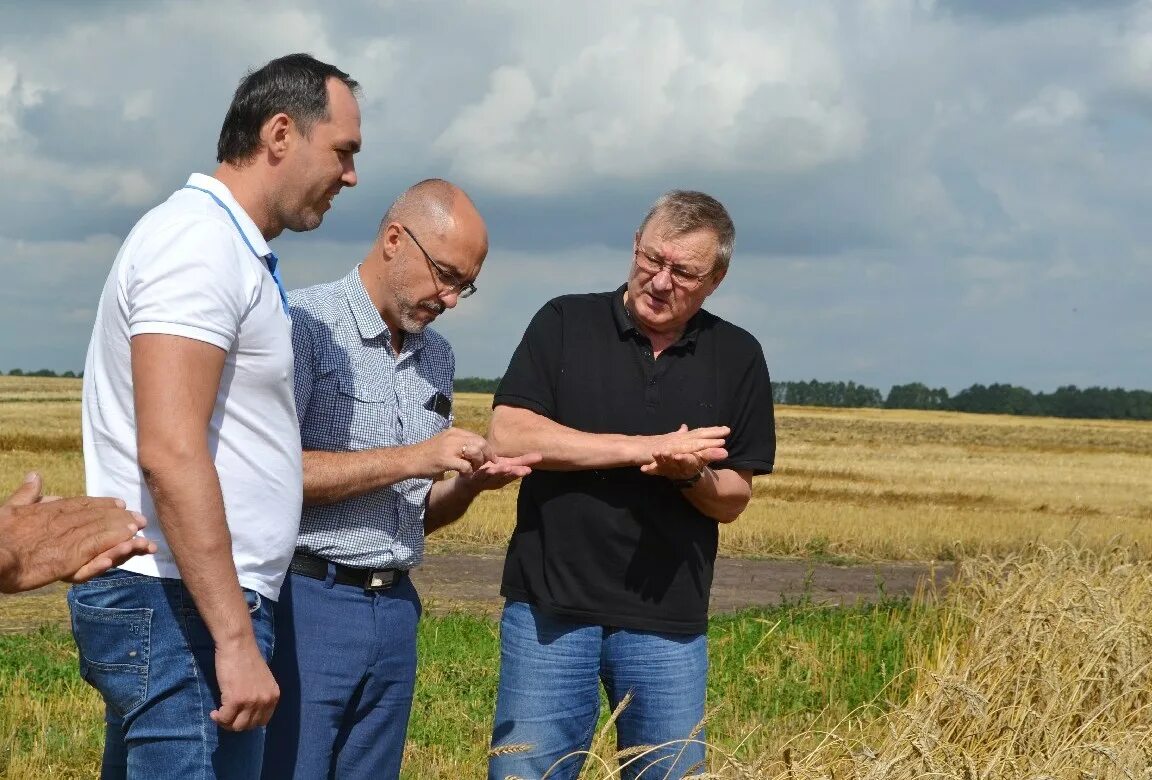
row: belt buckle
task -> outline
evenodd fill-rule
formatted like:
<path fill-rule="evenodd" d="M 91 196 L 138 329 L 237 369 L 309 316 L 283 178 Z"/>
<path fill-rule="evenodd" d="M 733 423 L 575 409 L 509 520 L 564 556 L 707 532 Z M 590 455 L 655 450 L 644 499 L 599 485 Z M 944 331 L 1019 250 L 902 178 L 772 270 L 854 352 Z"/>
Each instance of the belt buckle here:
<path fill-rule="evenodd" d="M 368 578 L 368 582 L 365 588 L 366 591 L 377 591 L 391 588 L 395 584 L 397 577 L 397 572 L 393 569 L 386 569 L 384 570 L 375 570 L 370 573 Z"/>

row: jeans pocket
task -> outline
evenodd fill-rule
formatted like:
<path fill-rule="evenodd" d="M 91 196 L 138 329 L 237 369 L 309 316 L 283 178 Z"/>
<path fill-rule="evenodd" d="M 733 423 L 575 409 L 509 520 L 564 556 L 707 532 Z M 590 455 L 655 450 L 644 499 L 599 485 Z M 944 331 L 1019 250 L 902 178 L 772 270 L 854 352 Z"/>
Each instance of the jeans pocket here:
<path fill-rule="evenodd" d="M 79 652 L 80 676 L 100 692 L 111 709 L 122 717 L 143 703 L 147 698 L 152 608 L 121 609 L 92 606 L 72 598 L 72 626 Z"/>

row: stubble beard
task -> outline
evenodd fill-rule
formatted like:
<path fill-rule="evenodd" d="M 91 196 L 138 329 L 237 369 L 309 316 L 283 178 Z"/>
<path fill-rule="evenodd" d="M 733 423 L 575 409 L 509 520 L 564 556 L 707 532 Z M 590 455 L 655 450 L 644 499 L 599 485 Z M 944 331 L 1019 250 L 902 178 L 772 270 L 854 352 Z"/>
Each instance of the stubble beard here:
<path fill-rule="evenodd" d="M 438 316 L 446 309 L 439 299 L 424 302 L 418 301 L 412 303 L 409 294 L 409 288 L 393 277 L 393 284 L 395 285 L 399 325 L 405 333 L 418 334 L 424 331 L 432 320 L 421 319 L 416 315 L 420 312 L 433 313 Z"/>
<path fill-rule="evenodd" d="M 317 229 L 322 223 L 323 215 L 315 211 L 309 210 L 294 214 L 285 220 L 284 227 L 288 230 L 294 232 L 306 232 Z"/>

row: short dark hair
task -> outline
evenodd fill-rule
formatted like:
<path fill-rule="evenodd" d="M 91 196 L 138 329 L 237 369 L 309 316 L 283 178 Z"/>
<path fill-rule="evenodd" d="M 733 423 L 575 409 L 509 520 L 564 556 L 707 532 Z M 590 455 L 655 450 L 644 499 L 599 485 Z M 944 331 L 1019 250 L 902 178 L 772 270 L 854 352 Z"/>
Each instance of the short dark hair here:
<path fill-rule="evenodd" d="M 725 207 L 715 198 L 702 192 L 685 190 L 672 190 L 660 196 L 651 208 L 640 225 L 637 234 L 641 234 L 652 220 L 658 217 L 667 222 L 674 235 L 681 235 L 703 229 L 711 230 L 717 236 L 718 244 L 713 272 L 727 270 L 733 252 L 735 233 L 734 225 Z"/>
<path fill-rule="evenodd" d="M 331 78 L 339 79 L 356 95 L 360 85 L 346 73 L 305 53 L 297 53 L 274 59 L 257 70 L 251 71 L 240 81 L 223 123 L 218 142 L 217 162 L 239 163 L 249 159 L 260 149 L 260 129 L 268 119 L 281 112 L 289 116 L 302 134 L 307 135 L 315 123 L 329 119 L 327 81 Z"/>

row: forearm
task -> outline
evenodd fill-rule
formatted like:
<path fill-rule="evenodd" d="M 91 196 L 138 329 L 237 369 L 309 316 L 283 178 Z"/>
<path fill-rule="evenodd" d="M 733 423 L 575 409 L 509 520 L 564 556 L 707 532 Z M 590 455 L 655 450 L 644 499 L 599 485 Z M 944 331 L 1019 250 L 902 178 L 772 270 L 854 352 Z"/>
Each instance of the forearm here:
<path fill-rule="evenodd" d="M 693 486 L 681 490 L 682 495 L 701 513 L 722 523 L 728 523 L 737 519 L 747 506 L 751 497 L 750 473 L 745 474 L 731 469 L 719 469 L 705 468 L 701 477 Z"/>
<path fill-rule="evenodd" d="M 459 519 L 467 510 L 478 494 L 478 490 L 472 487 L 466 479 L 457 476 L 450 479 L 434 482 L 428 495 L 424 518 L 424 526 L 425 534 L 429 534 Z"/>
<path fill-rule="evenodd" d="M 416 467 L 417 459 L 411 445 L 350 452 L 335 452 L 312 450 L 303 452 L 304 492 L 304 505 L 330 504 L 366 494 L 419 475 Z"/>
<path fill-rule="evenodd" d="M 255 642 L 246 604 L 237 577 L 218 474 L 206 448 L 201 452 L 186 457 L 171 451 L 141 459 L 141 466 L 155 505 L 159 522 L 182 579 L 217 646 L 238 646 Z"/>
<path fill-rule="evenodd" d="M 527 452 L 539 452 L 543 458 L 535 469 L 563 471 L 638 466 L 651 462 L 652 447 L 645 437 L 606 433 L 588 433 L 567 427 L 539 414 L 518 407 L 498 406 L 494 409 L 488 438 L 498 453 L 505 456 Z"/>

